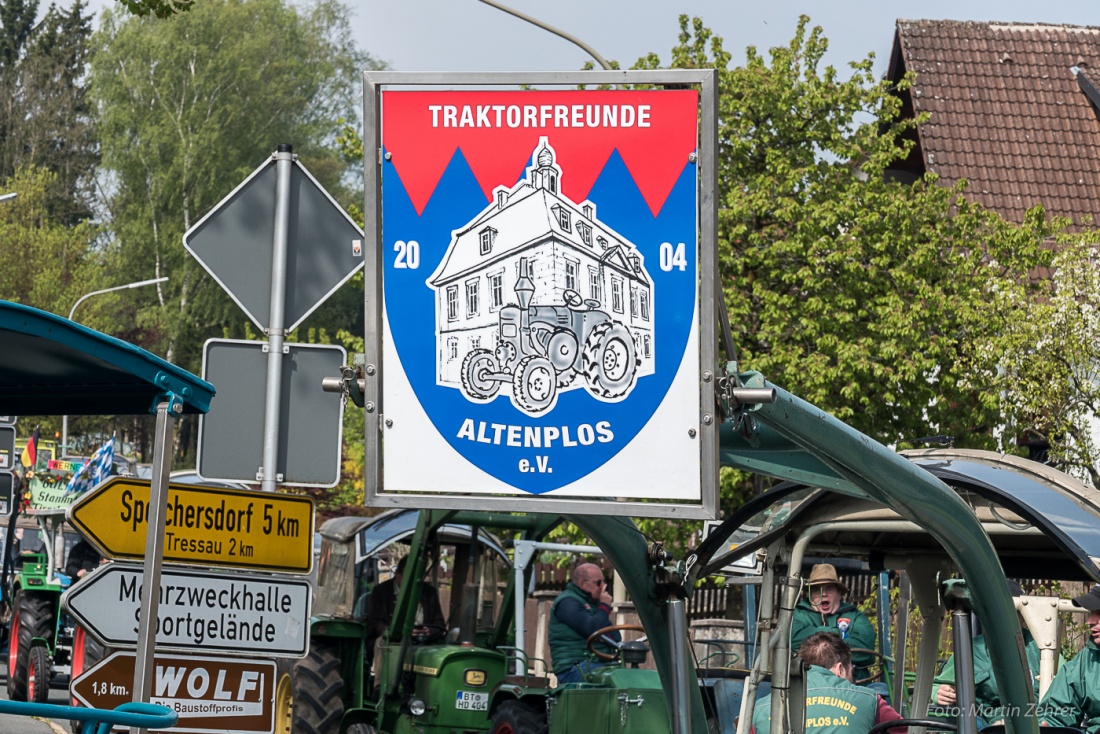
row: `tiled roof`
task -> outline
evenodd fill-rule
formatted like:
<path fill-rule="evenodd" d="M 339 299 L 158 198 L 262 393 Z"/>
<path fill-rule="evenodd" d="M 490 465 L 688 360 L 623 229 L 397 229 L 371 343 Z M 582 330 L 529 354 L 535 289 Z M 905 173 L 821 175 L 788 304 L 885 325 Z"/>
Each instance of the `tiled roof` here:
<path fill-rule="evenodd" d="M 911 100 L 915 113 L 928 112 L 931 118 L 919 130 L 920 157 L 925 169 L 936 172 L 947 185 L 966 178 L 971 197 L 1014 221 L 1021 221 L 1025 210 L 1041 202 L 1049 213 L 1079 221 L 1088 214 L 1100 219 L 1100 113 L 1081 89 L 1072 67 L 1077 67 L 1100 89 L 1100 28 L 1042 24 L 916 20 L 898 20 L 888 78 L 895 80 L 907 71 L 917 72 Z"/>

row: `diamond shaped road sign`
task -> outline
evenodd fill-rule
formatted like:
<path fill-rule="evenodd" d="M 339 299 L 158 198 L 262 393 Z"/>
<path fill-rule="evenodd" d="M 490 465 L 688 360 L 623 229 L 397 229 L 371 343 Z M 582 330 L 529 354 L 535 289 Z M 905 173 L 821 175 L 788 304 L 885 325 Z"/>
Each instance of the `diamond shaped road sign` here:
<path fill-rule="evenodd" d="M 272 156 L 184 235 L 184 246 L 237 303 L 260 329 L 268 328 L 272 287 L 271 283 L 276 201 L 276 161 Z M 291 168 L 284 323 L 287 331 L 292 330 L 363 266 L 362 231 L 295 157 Z"/>

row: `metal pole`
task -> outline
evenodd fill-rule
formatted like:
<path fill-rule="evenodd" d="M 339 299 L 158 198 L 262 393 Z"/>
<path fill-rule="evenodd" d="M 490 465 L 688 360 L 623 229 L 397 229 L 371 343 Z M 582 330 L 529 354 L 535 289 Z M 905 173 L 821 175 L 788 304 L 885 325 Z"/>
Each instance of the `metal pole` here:
<path fill-rule="evenodd" d="M 159 595 L 166 522 L 168 485 L 171 466 L 174 415 L 170 415 L 172 401 L 164 401 L 157 405 L 153 471 L 150 488 L 149 514 L 142 582 L 139 628 L 136 651 L 133 696 L 135 702 L 150 702 L 153 686 L 156 621 L 158 617 Z M 182 408 L 181 404 L 175 403 L 175 407 Z M 142 728 L 137 734 L 145 733 Z"/>
<path fill-rule="evenodd" d="M 683 599 L 674 599 L 667 602 L 668 616 L 668 634 L 670 642 L 671 671 L 673 684 L 670 711 L 673 734 L 690 734 L 692 727 L 688 666 L 686 604 Z"/>
<path fill-rule="evenodd" d="M 567 33 L 533 17 L 511 8 L 495 0 L 480 0 L 482 2 L 512 15 L 560 37 L 576 45 L 587 53 L 605 70 L 614 70 L 611 66 L 597 51 L 581 40 Z"/>
<path fill-rule="evenodd" d="M 956 704 L 959 712 L 957 719 L 959 734 L 976 734 L 977 730 L 975 705 L 974 672 L 970 622 L 970 610 L 957 607 L 952 611 L 955 670 Z"/>
<path fill-rule="evenodd" d="M 166 276 L 159 278 L 144 280 L 100 290 L 94 291 L 83 295 L 75 302 L 68 315 L 68 319 L 72 321 L 77 307 L 85 300 L 93 296 L 126 289 L 131 289 L 164 282 L 170 279 Z M 68 415 L 63 415 L 62 434 L 62 440 L 61 445 L 62 451 L 62 455 L 54 458 L 60 458 L 66 454 L 68 447 Z M 9 194 L 8 197 L 14 197 L 16 194 Z M 0 201 L 6 200 L 5 197 L 0 197 Z"/>
<path fill-rule="evenodd" d="M 286 268 L 290 200 L 290 182 L 293 159 L 292 148 L 287 144 L 280 144 L 275 154 L 277 180 L 271 280 L 271 291 L 268 336 L 268 356 L 265 401 L 265 413 L 263 451 L 263 465 L 261 469 L 261 490 L 273 493 L 280 478 L 277 474 L 278 444 L 280 421 L 280 405 L 284 340 Z"/>

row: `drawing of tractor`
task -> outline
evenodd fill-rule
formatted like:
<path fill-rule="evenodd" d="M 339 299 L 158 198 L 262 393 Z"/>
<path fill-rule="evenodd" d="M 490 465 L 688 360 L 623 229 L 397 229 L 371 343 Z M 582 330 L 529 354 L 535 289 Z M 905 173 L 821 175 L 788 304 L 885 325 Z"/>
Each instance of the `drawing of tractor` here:
<path fill-rule="evenodd" d="M 482 348 L 472 350 L 464 358 L 461 370 L 461 384 L 466 395 L 474 400 L 488 402 L 495 398 L 503 382 L 512 383 L 511 401 L 519 409 L 530 414 L 546 411 L 554 405 L 559 389 L 568 388 L 579 374 L 583 375 L 585 388 L 594 396 L 605 401 L 617 400 L 631 391 L 640 362 L 637 346 L 630 330 L 601 310 L 599 300 L 584 299 L 574 290 L 566 289 L 563 294 L 564 306 L 532 304 L 535 287 L 530 278 L 527 259 L 521 257 L 515 291 L 519 304 L 502 307 L 499 317 L 499 342 L 494 351 Z"/>

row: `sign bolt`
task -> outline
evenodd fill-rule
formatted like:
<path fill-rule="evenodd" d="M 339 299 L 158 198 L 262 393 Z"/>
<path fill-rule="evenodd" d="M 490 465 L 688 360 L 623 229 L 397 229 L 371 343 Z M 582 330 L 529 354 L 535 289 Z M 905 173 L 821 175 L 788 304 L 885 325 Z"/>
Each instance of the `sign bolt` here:
<path fill-rule="evenodd" d="M 386 427 L 388 428 L 393 426 L 393 420 L 391 419 L 386 419 L 385 422 Z"/>
<path fill-rule="evenodd" d="M 374 375 L 376 371 L 376 367 L 372 364 L 365 367 L 365 371 L 367 375 Z"/>
<path fill-rule="evenodd" d="M 712 380 L 713 376 L 710 371 L 704 371 L 702 375 L 703 381 L 708 383 Z"/>
<path fill-rule="evenodd" d="M 373 402 L 367 402 L 364 407 L 367 413 L 373 413 L 375 409 L 375 406 Z"/>
<path fill-rule="evenodd" d="M 688 157 L 688 161 L 691 163 L 696 163 L 698 159 L 697 153 L 693 152 L 691 153 L 690 153 Z"/>
<path fill-rule="evenodd" d="M 388 160 L 386 161 L 392 160 L 392 153 L 387 151 L 384 155 L 385 160 Z"/>
<path fill-rule="evenodd" d="M 706 425 L 711 425 L 712 421 L 712 416 L 709 414 L 705 414 L 702 419 L 705 426 Z"/>
<path fill-rule="evenodd" d="M 688 434 L 690 438 L 695 438 L 697 434 L 696 430 L 693 428 L 688 429 Z"/>

